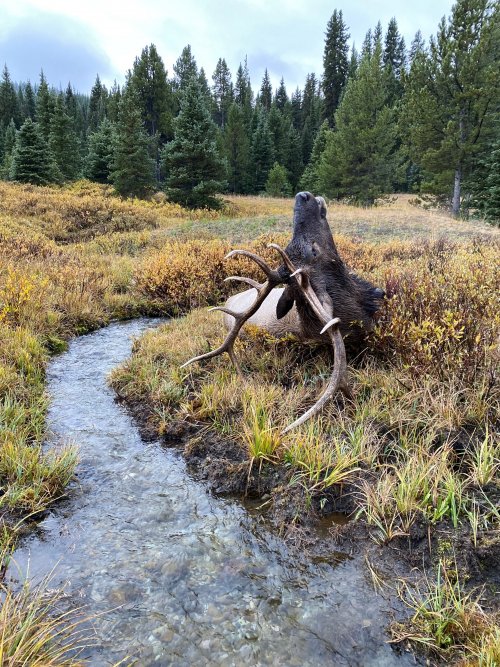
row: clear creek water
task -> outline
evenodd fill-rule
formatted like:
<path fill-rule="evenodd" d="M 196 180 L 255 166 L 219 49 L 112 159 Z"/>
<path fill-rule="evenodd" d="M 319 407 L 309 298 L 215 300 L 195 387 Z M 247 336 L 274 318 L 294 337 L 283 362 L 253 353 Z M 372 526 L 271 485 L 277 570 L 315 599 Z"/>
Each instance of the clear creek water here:
<path fill-rule="evenodd" d="M 52 442 L 71 441 L 79 444 L 81 456 L 77 480 L 68 499 L 60 502 L 14 555 L 18 568 L 40 578 L 57 564 L 50 587 L 64 586 L 68 595 L 91 614 L 102 614 L 93 623 L 96 633 L 95 645 L 85 652 L 91 666 L 109 666 L 127 657 L 123 664 L 199 666 L 344 666 L 383 667 L 416 664 L 409 654 L 398 655 L 389 647 L 384 629 L 390 619 L 390 604 L 371 589 L 361 559 L 345 560 L 338 565 L 298 563 L 280 539 L 270 534 L 237 502 L 212 497 L 202 483 L 192 480 L 179 453 L 155 443 L 144 443 L 132 418 L 114 399 L 113 391 L 106 385 L 107 374 L 130 355 L 132 339 L 155 322 L 146 319 L 114 324 L 72 342 L 68 351 L 52 360 L 48 372 L 48 387 L 52 400 L 48 417 Z"/>

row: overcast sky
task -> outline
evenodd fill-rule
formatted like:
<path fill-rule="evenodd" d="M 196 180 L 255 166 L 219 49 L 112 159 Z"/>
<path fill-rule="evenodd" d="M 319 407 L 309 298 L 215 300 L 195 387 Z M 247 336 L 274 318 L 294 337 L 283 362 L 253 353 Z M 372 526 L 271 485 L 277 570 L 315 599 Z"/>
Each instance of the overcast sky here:
<path fill-rule="evenodd" d="M 436 31 L 440 17 L 449 15 L 453 2 L 449 0 L 420 0 L 416 2 L 398 2 L 385 0 L 238 0 L 144 0 L 135 2 L 124 0 L 0 0 L 0 64 L 7 63 L 13 79 L 37 81 L 42 66 L 50 85 L 65 88 L 69 79 L 80 92 L 89 92 L 97 72 L 108 85 L 116 78 L 119 83 L 123 82 L 125 73 L 145 45 L 155 43 L 171 77 L 172 66 L 184 46 L 189 43 L 199 66 L 203 66 L 210 81 L 218 58 L 224 57 L 234 74 L 239 63 L 247 56 L 254 89 L 259 87 L 264 68 L 268 68 L 275 86 L 283 75 L 289 92 L 298 85 L 302 88 L 307 72 L 321 73 L 326 25 L 335 8 L 341 9 L 353 41 L 360 47 L 367 30 L 381 20 L 385 31 L 388 21 L 394 15 L 408 46 L 418 28 L 426 39 Z"/>

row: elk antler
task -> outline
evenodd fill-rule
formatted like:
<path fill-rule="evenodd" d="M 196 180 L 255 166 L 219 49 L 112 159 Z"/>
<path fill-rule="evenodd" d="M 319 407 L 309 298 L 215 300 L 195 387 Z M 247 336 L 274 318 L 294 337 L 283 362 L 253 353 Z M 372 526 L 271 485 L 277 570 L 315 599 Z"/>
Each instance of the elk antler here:
<path fill-rule="evenodd" d="M 241 368 L 234 352 L 234 343 L 243 325 L 260 307 L 275 286 L 283 281 L 277 271 L 270 268 L 264 260 L 254 253 L 244 250 L 234 250 L 226 255 L 224 259 L 228 259 L 239 255 L 247 257 L 255 262 L 263 271 L 267 275 L 267 280 L 264 284 L 260 284 L 250 278 L 235 276 L 231 276 L 225 279 L 225 281 L 234 280 L 249 284 L 257 290 L 257 295 L 253 303 L 249 308 L 242 312 L 238 313 L 222 306 L 212 308 L 209 310 L 219 310 L 233 317 L 234 323 L 232 328 L 223 343 L 217 349 L 190 359 L 181 366 L 181 369 L 194 362 L 215 357 L 226 351 L 229 355 L 231 360 L 238 371 L 241 375 Z"/>
<path fill-rule="evenodd" d="M 283 434 L 300 425 L 319 412 L 339 389 L 350 398 L 351 394 L 345 376 L 347 366 L 345 348 L 342 336 L 339 329 L 340 320 L 327 313 L 323 305 L 312 288 L 306 271 L 302 268 L 296 269 L 285 251 L 278 244 L 271 243 L 268 247 L 275 249 L 281 256 L 285 265 L 295 279 L 300 291 L 323 326 L 321 334 L 328 332 L 334 351 L 334 367 L 326 388 L 315 404 L 300 417 L 283 430 Z M 184 363 L 181 368 L 185 367 L 193 362 L 212 358 L 226 351 L 240 374 L 241 368 L 234 353 L 234 343 L 243 325 L 252 315 L 256 313 L 274 287 L 283 282 L 283 278 L 278 271 L 271 269 L 264 260 L 255 254 L 244 250 L 234 250 L 226 255 L 225 259 L 240 255 L 248 258 L 255 262 L 267 276 L 267 281 L 261 284 L 249 278 L 236 276 L 231 276 L 225 279 L 240 281 L 250 285 L 257 290 L 257 295 L 252 305 L 240 314 L 224 306 L 212 308 L 209 310 L 219 310 L 234 318 L 234 324 L 223 343 L 217 349 L 195 357 Z"/>

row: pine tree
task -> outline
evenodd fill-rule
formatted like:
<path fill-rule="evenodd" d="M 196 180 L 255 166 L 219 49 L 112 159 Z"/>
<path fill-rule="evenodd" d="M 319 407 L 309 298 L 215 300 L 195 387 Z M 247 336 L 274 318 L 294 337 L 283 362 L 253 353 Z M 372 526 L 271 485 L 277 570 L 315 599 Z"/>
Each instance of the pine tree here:
<path fill-rule="evenodd" d="M 237 71 L 236 80 L 234 91 L 234 100 L 242 107 L 253 104 L 253 94 L 251 86 L 250 77 L 248 68 L 247 59 L 245 58 L 244 67 L 240 64 Z"/>
<path fill-rule="evenodd" d="M 69 81 L 66 90 L 64 100 L 66 113 L 72 118 L 75 125 L 77 121 L 78 112 L 78 108 L 77 101 L 70 82 Z"/>
<path fill-rule="evenodd" d="M 43 138 L 48 142 L 50 133 L 51 123 L 55 103 L 54 94 L 50 91 L 46 79 L 42 70 L 40 77 L 40 83 L 37 91 L 36 104 L 36 121 L 40 132 Z"/>
<path fill-rule="evenodd" d="M 351 54 L 349 64 L 348 79 L 353 79 L 356 75 L 359 62 L 359 55 L 354 44 L 353 45 L 351 50 Z"/>
<path fill-rule="evenodd" d="M 361 58 L 364 58 L 366 56 L 371 57 L 373 50 L 373 44 L 374 40 L 373 39 L 372 31 L 373 30 L 369 29 L 366 34 L 362 45 L 361 54 Z"/>
<path fill-rule="evenodd" d="M 21 117 L 18 98 L 8 70 L 7 65 L 5 65 L 3 70 L 2 77 L 0 84 L 0 127 L 7 127 L 12 119 L 16 127 L 19 127 L 20 117 Z"/>
<path fill-rule="evenodd" d="M 215 105 L 215 122 L 219 127 L 224 128 L 227 120 L 228 111 L 233 99 L 233 87 L 231 77 L 231 73 L 224 58 L 219 58 L 212 78 L 213 82 L 212 88 Z"/>
<path fill-rule="evenodd" d="M 2 167 L 4 159 L 4 148 L 6 129 L 4 129 L 1 125 L 0 127 L 0 179 L 3 179 L 8 178 L 8 174 L 7 176 L 3 175 L 2 171 Z"/>
<path fill-rule="evenodd" d="M 287 172 L 285 168 L 277 162 L 275 162 L 270 171 L 266 183 L 266 192 L 269 196 L 278 197 L 291 196 L 291 188 L 287 178 Z"/>
<path fill-rule="evenodd" d="M 140 103 L 133 91 L 128 89 L 121 101 L 120 106 L 111 179 L 117 192 L 123 196 L 145 197 L 154 187 L 154 163 L 149 153 L 149 140 L 143 126 Z"/>
<path fill-rule="evenodd" d="M 278 109 L 282 112 L 284 112 L 288 104 L 288 97 L 284 80 L 283 76 L 280 82 L 280 86 L 276 92 L 275 99 L 275 104 Z"/>
<path fill-rule="evenodd" d="M 311 130 L 314 137 L 321 123 L 321 110 L 322 104 L 319 89 L 320 88 L 319 83 L 314 73 L 311 73 L 307 75 L 302 98 L 302 128 L 309 117 Z"/>
<path fill-rule="evenodd" d="M 110 89 L 108 97 L 107 114 L 107 118 L 113 123 L 117 123 L 119 115 L 119 110 L 122 94 L 120 86 L 117 83 L 115 78 L 113 85 Z"/>
<path fill-rule="evenodd" d="M 86 137 L 87 123 L 82 109 L 82 96 L 74 93 L 71 83 L 68 83 L 65 93 L 64 99 L 66 112 L 71 119 L 73 124 L 73 128 L 77 136 L 80 146 L 80 152 L 82 152 L 82 145 L 86 147 Z M 83 99 L 88 100 L 87 95 Z"/>
<path fill-rule="evenodd" d="M 301 137 L 299 131 L 294 127 L 292 122 L 290 122 L 287 131 L 287 152 L 285 165 L 288 173 L 288 179 L 291 185 L 292 191 L 296 191 L 298 188 L 298 184 L 304 168 L 302 156 Z"/>
<path fill-rule="evenodd" d="M 294 128 L 300 132 L 302 129 L 302 94 L 301 90 L 297 87 L 291 98 L 291 112 L 292 120 Z"/>
<path fill-rule="evenodd" d="M 495 223 L 500 227 L 500 140 L 497 140 L 488 152 L 485 160 L 483 173 L 485 178 L 476 184 L 474 201 L 473 203 L 484 216 L 486 220 Z"/>
<path fill-rule="evenodd" d="M 249 142 L 251 142 L 252 136 L 252 125 L 254 113 L 253 104 L 254 97 L 251 85 L 247 61 L 245 57 L 244 66 L 240 65 L 238 69 L 234 91 L 234 96 L 235 102 L 239 105 L 243 112 L 245 125 L 248 135 Z M 249 175 L 248 181 L 251 180 Z"/>
<path fill-rule="evenodd" d="M 267 119 L 269 130 L 272 136 L 275 160 L 283 164 L 285 163 L 288 149 L 287 141 L 286 122 L 282 114 L 278 109 L 274 103 L 269 112 Z"/>
<path fill-rule="evenodd" d="M 327 196 L 337 198 L 342 197 L 363 205 L 372 205 L 379 196 L 391 191 L 391 187 L 396 157 L 394 153 L 396 137 L 393 111 L 387 106 L 382 61 L 382 48 L 380 40 L 376 41 L 371 57 L 366 51 L 358 68 L 357 78 L 349 80 L 335 119 L 335 131 L 328 134 L 325 148 L 318 169 L 318 181 L 320 191 Z"/>
<path fill-rule="evenodd" d="M 396 77 L 400 80 L 406 64 L 406 50 L 404 38 L 400 36 L 396 19 L 393 17 L 389 22 L 385 40 L 383 59 L 384 66 L 386 67 L 390 66 Z"/>
<path fill-rule="evenodd" d="M 448 195 L 452 203 L 452 211 L 456 216 L 460 211 L 463 181 L 473 169 L 476 156 L 481 147 L 482 138 L 495 117 L 495 107 L 500 98 L 500 40 L 499 36 L 500 6 L 488 0 L 457 0 L 447 22 L 443 17 L 436 37 L 431 39 L 429 52 L 418 51 L 414 56 L 404 98 L 402 122 L 407 130 L 403 135 L 406 139 L 409 153 L 416 163 L 422 165 L 426 174 L 425 187 L 438 194 Z"/>
<path fill-rule="evenodd" d="M 49 147 L 57 166 L 63 180 L 74 180 L 78 177 L 80 169 L 80 162 L 79 145 L 74 126 L 73 120 L 66 112 L 64 98 L 62 92 L 57 98 L 51 122 L 51 129 L 49 137 Z"/>
<path fill-rule="evenodd" d="M 140 106 L 146 131 L 151 136 L 158 134 L 163 142 L 171 133 L 173 106 L 172 93 L 163 61 L 159 55 L 154 44 L 143 49 L 140 57 L 135 59 L 131 74 L 129 83 L 139 101 Z"/>
<path fill-rule="evenodd" d="M 17 131 L 12 117 L 3 137 L 1 157 L 2 159 L 0 166 L 0 178 L 8 180 L 10 177 L 12 164 L 12 160 L 16 142 Z"/>
<path fill-rule="evenodd" d="M 262 111 L 257 114 L 257 126 L 252 139 L 251 160 L 253 175 L 253 188 L 255 192 L 260 192 L 264 190 L 269 172 L 274 162 L 274 154 L 273 139 L 268 125 L 267 114 Z"/>
<path fill-rule="evenodd" d="M 303 125 L 301 136 L 301 147 L 302 157 L 303 163 L 307 164 L 309 162 L 314 142 L 314 137 L 315 137 L 311 121 L 311 117 L 307 116 Z"/>
<path fill-rule="evenodd" d="M 213 101 L 212 94 L 205 71 L 202 66 L 199 71 L 198 77 L 198 81 L 207 106 L 209 109 L 213 108 Z"/>
<path fill-rule="evenodd" d="M 310 160 L 305 169 L 300 180 L 300 187 L 305 190 L 317 194 L 321 194 L 321 185 L 318 172 L 322 155 L 326 147 L 327 139 L 330 131 L 328 122 L 325 120 L 321 126 L 316 136 L 312 150 Z"/>
<path fill-rule="evenodd" d="M 272 88 L 267 68 L 266 67 L 259 94 L 259 102 L 262 107 L 268 111 L 270 110 L 272 102 Z"/>
<path fill-rule="evenodd" d="M 91 91 L 89 104 L 88 127 L 91 132 L 95 131 L 106 116 L 106 111 L 108 94 L 105 86 L 101 83 L 99 75 L 97 75 L 96 79 Z"/>
<path fill-rule="evenodd" d="M 100 125 L 97 131 L 91 134 L 89 138 L 89 145 L 85 165 L 85 173 L 86 177 L 93 181 L 101 183 L 106 183 L 110 182 L 114 163 L 114 158 L 115 134 L 113 125 L 106 117 Z"/>
<path fill-rule="evenodd" d="M 419 29 L 416 33 L 411 45 L 409 53 L 409 63 L 411 67 L 417 55 L 420 55 L 424 53 L 426 48 L 425 44 L 425 40 L 423 39 L 422 34 Z"/>
<path fill-rule="evenodd" d="M 35 119 L 36 115 L 36 101 L 35 96 L 32 85 L 28 79 L 24 91 L 24 110 L 23 108 L 24 119 L 28 118 Z"/>
<path fill-rule="evenodd" d="M 45 185 L 57 180 L 56 168 L 48 147 L 37 125 L 29 117 L 23 124 L 17 134 L 16 143 L 13 154 L 11 169 L 11 178 L 16 181 L 31 183 L 38 185 Z"/>
<path fill-rule="evenodd" d="M 17 86 L 16 97 L 17 106 L 19 113 L 19 117 L 21 120 L 21 122 L 24 122 L 25 117 L 23 112 L 25 107 L 24 94 L 24 88 L 22 84 Z"/>
<path fill-rule="evenodd" d="M 177 60 L 173 67 L 174 73 L 174 87 L 176 91 L 184 91 L 188 86 L 192 78 L 196 78 L 198 75 L 198 70 L 196 62 L 191 50 L 191 46 L 189 44 L 183 48 L 180 56 Z"/>
<path fill-rule="evenodd" d="M 348 53 L 349 49 L 348 44 L 349 34 L 343 20 L 342 11 L 335 10 L 327 25 L 323 62 L 324 70 L 322 84 L 324 95 L 324 104 L 323 108 L 324 118 L 333 126 L 334 114 L 339 104 L 341 96 L 347 81 L 349 66 Z"/>
<path fill-rule="evenodd" d="M 301 139 L 303 162 L 305 165 L 309 162 L 314 140 L 321 123 L 322 109 L 322 102 L 319 90 L 320 88 L 319 84 L 314 73 L 307 75 L 302 98 L 302 124 Z"/>
<path fill-rule="evenodd" d="M 388 92 L 389 103 L 394 104 L 397 100 L 401 98 L 403 91 L 403 85 L 402 81 L 406 65 L 406 49 L 404 39 L 399 34 L 396 18 L 392 18 L 389 23 L 385 39 L 385 45 L 383 57 L 383 61 L 386 75 L 386 84 Z"/>
<path fill-rule="evenodd" d="M 226 165 L 219 152 L 217 144 L 217 129 L 206 106 L 198 80 L 192 77 L 182 96 L 180 112 L 174 123 L 174 140 L 166 146 L 165 155 L 167 179 L 166 186 L 167 195 L 171 200 L 191 208 L 205 207 L 216 208 L 220 205 L 220 200 L 216 195 L 226 189 L 227 185 L 225 181 Z"/>
<path fill-rule="evenodd" d="M 1 126 L 0 127 L 0 165 L 2 164 L 4 155 L 4 147 L 5 133 L 6 129 Z M 0 177 L 1 179 L 1 174 Z"/>
<path fill-rule="evenodd" d="M 247 193 L 249 188 L 248 180 L 250 143 L 243 110 L 239 104 L 233 103 L 229 109 L 227 122 L 224 133 L 224 151 L 228 164 L 228 173 L 229 191 L 236 193 Z"/>

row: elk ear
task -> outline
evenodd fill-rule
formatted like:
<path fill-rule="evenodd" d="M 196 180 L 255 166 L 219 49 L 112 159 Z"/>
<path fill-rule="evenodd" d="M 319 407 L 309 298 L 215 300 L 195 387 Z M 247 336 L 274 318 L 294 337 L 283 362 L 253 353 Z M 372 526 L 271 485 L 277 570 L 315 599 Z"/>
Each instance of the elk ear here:
<path fill-rule="evenodd" d="M 321 218 L 325 219 L 326 221 L 327 215 L 327 208 L 326 203 L 324 198 L 320 196 L 317 196 L 316 199 L 319 205 Z"/>
<path fill-rule="evenodd" d="M 278 320 L 281 319 L 290 311 L 294 304 L 294 299 L 288 287 L 286 287 L 283 292 L 278 301 L 276 308 L 276 315 Z"/>

